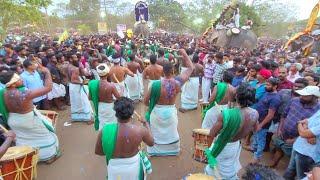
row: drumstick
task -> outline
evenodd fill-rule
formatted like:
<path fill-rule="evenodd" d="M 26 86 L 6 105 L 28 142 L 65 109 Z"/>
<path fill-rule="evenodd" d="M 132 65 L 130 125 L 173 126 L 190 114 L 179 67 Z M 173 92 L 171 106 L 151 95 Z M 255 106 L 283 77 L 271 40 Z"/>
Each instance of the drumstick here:
<path fill-rule="evenodd" d="M 4 126 L 0 124 L 0 128 L 5 132 L 3 133 L 7 133 L 8 131 Z"/>
<path fill-rule="evenodd" d="M 113 75 L 114 79 L 118 82 L 116 83 L 120 83 L 116 76 L 115 75 L 114 73 Z"/>

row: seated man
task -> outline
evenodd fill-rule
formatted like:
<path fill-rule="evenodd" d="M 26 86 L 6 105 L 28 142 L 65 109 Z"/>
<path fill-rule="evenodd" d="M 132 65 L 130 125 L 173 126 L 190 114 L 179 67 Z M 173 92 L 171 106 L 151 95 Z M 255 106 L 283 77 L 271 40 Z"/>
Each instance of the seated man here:
<path fill-rule="evenodd" d="M 95 152 L 97 155 L 106 156 L 107 167 L 108 175 L 108 179 L 111 180 L 125 179 L 136 180 L 144 179 L 145 175 L 145 170 L 148 174 L 152 171 L 150 162 L 142 152 L 139 152 L 139 147 L 142 142 L 146 143 L 149 146 L 153 146 L 154 142 L 153 138 L 151 134 L 149 126 L 147 122 L 141 120 L 144 127 L 139 126 L 132 122 L 132 116 L 134 112 L 134 108 L 132 100 L 125 97 L 121 97 L 121 98 L 115 101 L 114 106 L 118 123 L 108 124 L 103 127 L 102 131 L 100 131 L 96 143 Z M 140 165 L 142 162 L 143 168 Z"/>
<path fill-rule="evenodd" d="M 28 90 L 21 86 L 24 84 L 19 75 L 11 71 L 5 72 L 1 72 L 0 77 L 0 82 L 6 85 L 6 89 L 2 89 L 0 92 L 0 106 L 5 107 L 0 109 L 5 121 L 14 132 L 16 135 L 16 146 L 27 145 L 39 149 L 39 155 L 40 161 L 45 161 L 49 163 L 53 162 L 59 155 L 59 143 L 51 122 L 36 109 L 35 109 L 32 101 L 33 99 L 44 95 L 51 91 L 52 87 L 52 81 L 50 73 L 47 68 L 40 66 L 39 70 L 44 74 L 44 87 L 38 89 Z"/>

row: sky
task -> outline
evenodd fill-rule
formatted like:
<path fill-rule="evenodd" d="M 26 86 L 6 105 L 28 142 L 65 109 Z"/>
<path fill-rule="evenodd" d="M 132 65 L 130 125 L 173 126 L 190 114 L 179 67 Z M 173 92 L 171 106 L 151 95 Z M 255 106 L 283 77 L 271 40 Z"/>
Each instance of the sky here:
<path fill-rule="evenodd" d="M 279 0 L 279 2 L 284 2 L 290 4 L 292 4 L 298 7 L 297 12 L 297 18 L 298 20 L 307 19 L 309 16 L 313 8 L 318 1 L 319 0 Z M 53 2 L 53 6 L 49 7 L 49 11 L 53 9 L 55 9 L 54 5 L 61 2 L 66 2 L 69 0 L 52 0 Z M 119 0 L 119 1 L 136 3 L 137 2 L 141 0 Z M 177 0 L 177 1 L 182 3 L 185 2 L 192 1 L 190 0 Z M 248 2 L 254 1 L 252 0 L 248 0 Z"/>

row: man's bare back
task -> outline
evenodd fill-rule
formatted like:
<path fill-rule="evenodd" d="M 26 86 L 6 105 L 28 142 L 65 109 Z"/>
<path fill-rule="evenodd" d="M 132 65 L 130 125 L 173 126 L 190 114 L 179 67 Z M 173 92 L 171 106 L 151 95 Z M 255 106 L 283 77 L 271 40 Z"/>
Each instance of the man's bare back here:
<path fill-rule="evenodd" d="M 136 61 L 132 61 L 127 63 L 127 68 L 132 72 L 135 74 L 137 74 L 138 70 L 141 74 L 142 73 L 142 69 L 139 63 L 135 62 Z"/>
<path fill-rule="evenodd" d="M 235 100 L 236 89 L 231 85 L 229 84 L 227 84 L 227 89 L 225 95 L 222 100 L 217 104 L 221 105 L 225 105 L 229 103 L 230 102 L 234 102 Z M 216 96 L 217 92 L 217 86 L 215 86 L 212 93 L 212 96 L 211 96 L 209 101 L 210 103 L 213 102 Z"/>
<path fill-rule="evenodd" d="M 195 63 L 194 62 L 194 66 L 195 68 L 190 77 L 198 77 L 203 76 L 203 66 L 201 64 Z"/>
<path fill-rule="evenodd" d="M 163 67 L 157 64 L 153 64 L 155 65 L 150 65 L 144 70 L 143 75 L 144 79 L 157 80 L 158 80 L 162 77 L 163 73 Z"/>
<path fill-rule="evenodd" d="M 134 76 L 133 72 L 131 72 L 128 68 L 117 65 L 116 65 L 112 67 L 111 66 L 109 73 L 109 78 L 110 78 L 112 82 L 116 83 L 124 81 L 126 75 Z"/>
<path fill-rule="evenodd" d="M 106 80 L 102 80 L 100 81 L 99 94 L 99 102 L 112 103 L 113 101 L 113 96 L 117 98 L 121 97 L 120 96 L 115 86 L 111 83 Z"/>

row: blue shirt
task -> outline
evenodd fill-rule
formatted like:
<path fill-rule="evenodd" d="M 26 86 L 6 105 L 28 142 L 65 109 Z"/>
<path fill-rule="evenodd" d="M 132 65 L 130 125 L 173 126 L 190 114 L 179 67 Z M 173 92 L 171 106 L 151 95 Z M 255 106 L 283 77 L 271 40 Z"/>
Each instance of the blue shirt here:
<path fill-rule="evenodd" d="M 308 143 L 306 139 L 299 136 L 293 145 L 293 149 L 298 152 L 304 155 L 311 157 L 315 162 L 315 163 L 319 163 L 320 161 L 320 110 L 318 110 L 315 114 L 308 119 L 308 127 L 311 132 L 316 136 L 316 144 L 314 145 Z"/>
<path fill-rule="evenodd" d="M 43 82 L 43 81 L 40 76 L 40 74 L 36 71 L 33 73 L 29 73 L 28 71 L 24 71 L 20 76 L 22 78 L 24 85 L 27 89 L 32 90 L 42 88 L 44 87 Z M 46 98 L 46 95 L 45 95 L 33 99 L 33 102 L 36 103 Z"/>
<path fill-rule="evenodd" d="M 255 104 L 254 103 L 253 108 L 257 110 L 259 114 L 259 122 L 261 123 L 267 115 L 270 108 L 271 109 L 275 111 L 279 108 L 280 104 L 280 96 L 275 92 L 266 92 L 264 96 Z M 268 129 L 271 124 L 271 120 L 270 122 L 263 126 L 263 129 Z"/>
<path fill-rule="evenodd" d="M 232 81 L 232 86 L 235 87 L 239 86 L 242 82 L 244 78 L 243 76 L 235 76 Z"/>
<path fill-rule="evenodd" d="M 266 92 L 265 88 L 266 84 L 264 83 L 262 84 L 257 84 L 255 97 L 256 101 L 258 101 L 263 97 Z"/>
<path fill-rule="evenodd" d="M 1 83 L 0 84 L 0 90 L 5 88 L 5 85 Z"/>

